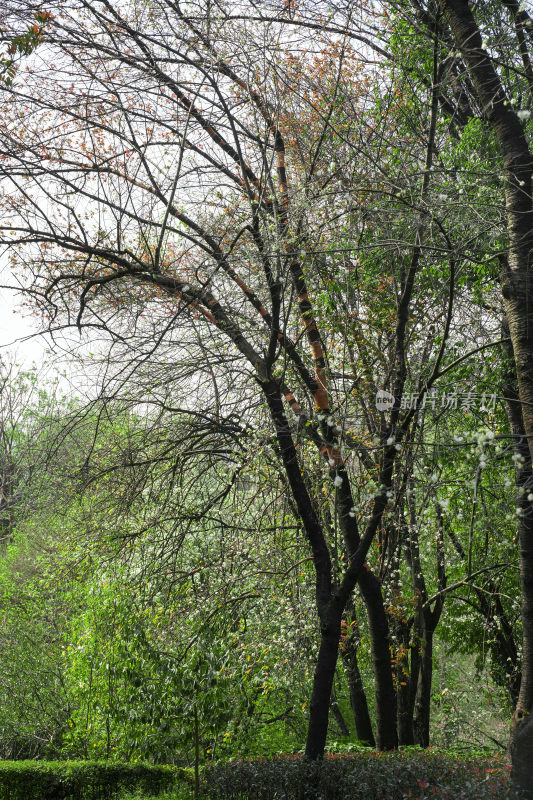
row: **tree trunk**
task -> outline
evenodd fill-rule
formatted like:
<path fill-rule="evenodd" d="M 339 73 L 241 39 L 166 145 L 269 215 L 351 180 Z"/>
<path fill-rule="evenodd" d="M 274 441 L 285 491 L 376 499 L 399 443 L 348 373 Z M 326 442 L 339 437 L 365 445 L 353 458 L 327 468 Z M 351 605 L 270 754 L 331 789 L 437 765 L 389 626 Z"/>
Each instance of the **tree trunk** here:
<path fill-rule="evenodd" d="M 310 707 L 310 713 L 305 754 L 306 759 L 316 761 L 323 758 L 327 735 L 330 700 L 337 661 L 341 630 L 341 612 L 333 612 L 328 620 L 321 626 L 322 634 L 317 661 L 314 674 L 313 685 Z"/>
<path fill-rule="evenodd" d="M 392 670 L 388 619 L 385 610 L 380 581 L 374 574 L 367 563 L 363 560 L 357 579 L 367 611 L 376 690 L 376 737 L 378 750 L 389 750 L 397 747 L 396 715 L 396 700 Z M 337 495 L 340 522 L 344 537 L 347 558 L 351 559 L 357 551 L 361 543 L 356 521 L 350 514 L 353 502 L 346 473 L 336 470 L 343 481 Z M 381 481 L 384 486 L 390 485 L 394 460 L 389 456 L 381 474 Z M 371 524 L 374 536 L 385 505 L 374 517 Z M 364 537 L 367 538 L 368 529 Z"/>
<path fill-rule="evenodd" d="M 520 120 L 510 104 L 497 72 L 483 45 L 481 35 L 467 0 L 441 0 L 441 4 L 469 72 L 481 105 L 498 141 L 502 153 L 508 236 L 509 240 L 508 257 L 502 265 L 502 290 L 513 349 L 523 424 L 527 438 L 530 461 L 533 450 L 533 283 L 531 274 L 533 247 L 533 219 L 532 186 L 533 158 Z M 512 783 L 533 798 L 533 742 L 531 721 L 533 709 L 533 536 L 530 529 L 533 505 L 524 494 L 520 500 L 520 569 L 522 592 L 522 616 L 523 640 L 521 689 L 511 728 L 510 750 L 512 759 Z"/>
<path fill-rule="evenodd" d="M 332 601 L 332 566 L 329 552 L 323 529 L 316 513 L 300 469 L 296 450 L 284 409 L 278 381 L 265 381 L 262 385 L 276 433 L 280 454 L 303 527 L 311 548 L 316 578 L 315 590 L 317 611 L 320 622 L 321 640 L 314 675 L 306 749 L 306 758 L 319 761 L 323 756 L 327 733 L 330 702 L 340 639 L 342 608 L 338 608 Z"/>
<path fill-rule="evenodd" d="M 416 601 L 416 611 L 411 623 L 414 627 L 413 634 L 413 644 L 411 648 L 411 665 L 409 685 L 409 711 L 415 714 L 412 718 L 414 741 L 422 747 L 428 747 L 431 706 L 431 690 L 433 666 L 433 637 L 444 606 L 444 592 L 447 582 L 444 543 L 444 522 L 440 505 L 436 504 L 437 525 L 436 536 L 436 556 L 439 594 L 434 601 L 433 610 L 429 603 L 426 583 L 422 570 L 418 537 L 414 530 L 415 511 L 414 506 L 410 501 L 410 514 L 412 527 L 406 552 L 407 560 L 410 566 Z"/>
<path fill-rule="evenodd" d="M 422 631 L 421 650 L 415 702 L 414 727 L 414 733 L 415 743 L 424 748 L 429 747 L 430 733 L 431 690 L 433 666 L 433 644 L 434 628 L 429 620 L 425 620 Z"/>
<path fill-rule="evenodd" d="M 396 669 L 397 700 L 398 708 L 398 737 L 399 745 L 404 746 L 414 745 L 414 725 L 413 720 L 419 660 L 419 653 L 418 644 L 410 648 L 411 627 L 407 622 L 399 624 L 397 635 L 402 649 L 402 656 L 397 658 Z M 409 664 L 409 655 L 411 656 Z"/>
<path fill-rule="evenodd" d="M 343 640 L 341 647 L 341 654 L 349 690 L 351 706 L 358 740 L 367 744 L 375 748 L 375 741 L 365 692 L 359 669 L 357 656 L 358 644 L 358 638 L 356 630 L 351 630 Z M 353 612 L 351 608 L 349 613 L 353 618 Z"/>
<path fill-rule="evenodd" d="M 533 729 L 531 723 L 531 712 L 533 708 L 533 674 L 533 514 L 532 505 L 526 496 L 533 490 L 531 474 L 532 461 L 524 424 L 522 409 L 516 387 L 508 370 L 505 388 L 506 408 L 511 430 L 514 437 L 515 453 L 518 457 L 515 473 L 515 480 L 518 492 L 518 507 L 519 515 L 518 531 L 520 546 L 520 572 L 522 591 L 522 613 L 523 631 L 522 676 L 518 698 L 512 721 L 509 748 L 512 761 L 512 782 L 526 792 L 526 798 L 533 798 Z M 507 345 L 506 352 L 511 364 L 513 363 L 513 352 Z M 506 318 L 502 324 L 502 332 L 504 336 L 508 331 Z"/>
<path fill-rule="evenodd" d="M 332 693 L 330 705 L 332 712 L 338 727 L 340 736 L 346 738 L 350 736 L 350 731 L 347 724 L 343 714 L 339 706 L 338 701 L 334 693 Z"/>
<path fill-rule="evenodd" d="M 398 746 L 397 730 L 396 726 L 397 720 L 396 714 L 397 708 L 392 669 L 388 620 L 384 605 L 380 582 L 365 564 L 359 579 L 359 585 L 367 609 L 371 642 L 371 648 L 374 672 L 376 693 L 376 742 L 378 750 L 392 750 Z"/>

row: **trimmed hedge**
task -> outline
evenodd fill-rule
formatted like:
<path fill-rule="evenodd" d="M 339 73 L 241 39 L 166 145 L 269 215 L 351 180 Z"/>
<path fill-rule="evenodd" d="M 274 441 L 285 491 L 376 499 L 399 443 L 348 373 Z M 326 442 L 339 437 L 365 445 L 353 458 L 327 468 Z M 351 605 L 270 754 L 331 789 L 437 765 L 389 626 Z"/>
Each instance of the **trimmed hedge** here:
<path fill-rule="evenodd" d="M 122 790 L 135 790 L 139 788 L 148 795 L 155 796 L 172 788 L 182 772 L 179 768 L 163 765 L 119 763 L 92 761 L 64 761 L 60 762 L 48 761 L 0 761 L 0 800 L 100 800 L 111 798 Z"/>
<path fill-rule="evenodd" d="M 508 767 L 504 761 L 497 759 L 471 762 L 450 758 L 430 751 L 418 752 L 375 753 L 355 755 L 328 755 L 320 764 L 307 762 L 300 756 L 286 756 L 270 758 L 257 758 L 209 765 L 204 770 L 202 778 L 202 793 L 211 800 L 404 800 L 506 800 L 508 796 Z"/>

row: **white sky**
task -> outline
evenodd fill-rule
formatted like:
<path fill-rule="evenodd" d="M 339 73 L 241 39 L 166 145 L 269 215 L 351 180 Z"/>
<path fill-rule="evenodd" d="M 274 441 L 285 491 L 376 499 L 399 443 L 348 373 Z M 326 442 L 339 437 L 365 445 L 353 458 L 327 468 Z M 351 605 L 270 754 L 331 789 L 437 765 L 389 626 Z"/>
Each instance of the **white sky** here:
<path fill-rule="evenodd" d="M 43 388 L 51 381 L 58 379 L 61 392 L 68 397 L 77 396 L 82 399 L 88 396 L 87 380 L 80 373 L 79 364 L 75 365 L 74 359 L 69 365 L 67 348 L 52 350 L 50 338 L 45 335 L 39 335 L 40 321 L 21 307 L 22 295 L 1 287 L 0 292 L 0 359 L 4 359 L 9 363 L 15 362 L 19 371 L 26 371 L 35 367 Z"/>
<path fill-rule="evenodd" d="M 39 366 L 46 358 L 46 350 L 49 349 L 49 344 L 43 336 L 33 336 L 39 329 L 39 321 L 20 308 L 21 297 L 6 289 L 0 289 L 0 355 L 11 354 L 16 355 L 16 361 L 28 369 L 34 361 Z"/>

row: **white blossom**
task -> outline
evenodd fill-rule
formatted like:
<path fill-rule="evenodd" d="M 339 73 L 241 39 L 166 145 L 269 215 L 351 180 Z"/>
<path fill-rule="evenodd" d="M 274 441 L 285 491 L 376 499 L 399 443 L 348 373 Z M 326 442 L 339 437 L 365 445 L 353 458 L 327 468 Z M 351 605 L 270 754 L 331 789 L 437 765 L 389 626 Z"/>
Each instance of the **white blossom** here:
<path fill-rule="evenodd" d="M 338 475 L 337 475 L 334 480 L 334 483 L 335 487 L 339 487 L 342 485 L 343 481 L 342 477 Z"/>
<path fill-rule="evenodd" d="M 517 115 L 520 121 L 527 121 L 531 117 L 531 113 L 529 110 L 525 109 L 520 109 L 522 110 L 517 111 Z"/>

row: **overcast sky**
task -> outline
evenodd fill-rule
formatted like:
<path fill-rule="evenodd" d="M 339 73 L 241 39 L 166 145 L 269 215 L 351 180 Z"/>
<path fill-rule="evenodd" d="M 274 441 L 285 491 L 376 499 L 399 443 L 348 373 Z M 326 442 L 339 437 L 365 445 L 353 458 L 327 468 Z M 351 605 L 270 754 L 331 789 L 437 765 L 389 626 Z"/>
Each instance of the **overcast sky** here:
<path fill-rule="evenodd" d="M 20 308 L 21 297 L 16 297 L 14 293 L 4 289 L 0 289 L 0 352 L 3 356 L 7 351 L 16 354 L 18 361 L 29 367 L 34 360 L 39 365 L 45 358 L 45 352 L 49 345 L 43 336 L 39 336 L 29 339 L 38 329 L 38 320 L 31 316 L 25 311 Z"/>
<path fill-rule="evenodd" d="M 65 395 L 87 397 L 87 391 L 84 380 L 79 378 L 79 370 L 73 369 L 74 363 L 69 364 L 64 350 L 52 354 L 49 337 L 41 335 L 35 335 L 39 329 L 39 319 L 29 314 L 27 309 L 21 308 L 21 296 L 2 288 L 0 292 L 0 357 L 9 362 L 14 361 L 20 370 L 28 370 L 35 364 L 43 387 L 51 380 L 59 379 L 60 388 Z"/>

